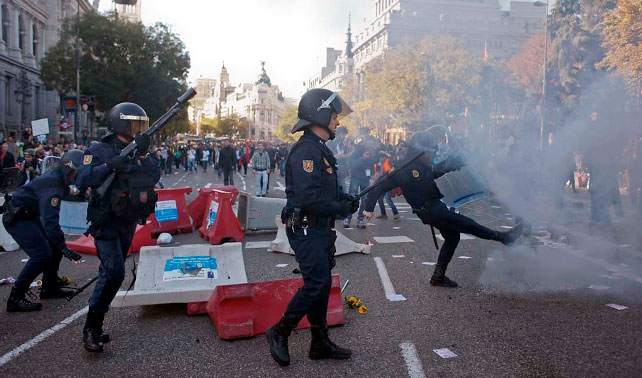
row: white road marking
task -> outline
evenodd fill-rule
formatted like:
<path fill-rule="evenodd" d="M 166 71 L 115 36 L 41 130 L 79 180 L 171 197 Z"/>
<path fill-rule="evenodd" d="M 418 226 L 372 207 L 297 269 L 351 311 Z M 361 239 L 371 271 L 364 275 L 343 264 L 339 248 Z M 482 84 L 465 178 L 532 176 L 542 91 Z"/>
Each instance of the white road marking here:
<path fill-rule="evenodd" d="M 400 346 L 402 353 L 406 366 L 409 378 L 424 378 L 426 377 L 419 357 L 416 348 L 414 344 L 410 342 L 402 342 Z"/>
<path fill-rule="evenodd" d="M 173 184 L 172 183 L 171 187 L 176 187 L 180 182 L 184 180 L 188 173 L 185 173 L 182 177 Z"/>
<path fill-rule="evenodd" d="M 383 244 L 390 243 L 400 243 L 409 242 L 413 242 L 415 241 L 411 239 L 406 236 L 391 236 L 387 237 L 373 237 L 373 239 L 379 243 Z"/>
<path fill-rule="evenodd" d="M 467 234 L 460 234 L 460 239 L 463 240 L 473 240 L 476 238 Z M 438 233 L 435 235 L 439 240 L 444 241 L 444 240 L 443 236 L 439 233 Z"/>
<path fill-rule="evenodd" d="M 382 259 L 379 257 L 374 257 L 374 259 L 384 290 L 387 299 L 391 301 L 405 301 L 406 299 L 402 294 L 396 294 L 393 286 L 386 269 Z"/>
<path fill-rule="evenodd" d="M 279 190 L 280 190 L 284 192 L 285 191 L 285 187 L 281 182 L 277 181 L 276 184 L 278 186 L 274 189 Z"/>
<path fill-rule="evenodd" d="M 212 185 L 212 183 L 207 183 L 205 187 L 206 188 L 210 188 Z"/>
<path fill-rule="evenodd" d="M 88 312 L 88 306 L 87 306 L 61 321 L 61 322 L 48 329 L 11 351 L 0 357 L 0 367 L 11 361 L 11 360 L 35 346 L 39 343 L 58 331 L 64 328 Z"/>
<path fill-rule="evenodd" d="M 237 171 L 236 173 L 240 180 L 241 180 L 242 186 L 242 190 L 245 191 L 247 190 L 246 185 L 245 179 L 241 176 L 241 174 Z"/>
<path fill-rule="evenodd" d="M 270 247 L 271 243 L 270 241 L 259 241 L 255 242 L 246 242 L 245 247 L 247 249 L 266 248 Z"/>

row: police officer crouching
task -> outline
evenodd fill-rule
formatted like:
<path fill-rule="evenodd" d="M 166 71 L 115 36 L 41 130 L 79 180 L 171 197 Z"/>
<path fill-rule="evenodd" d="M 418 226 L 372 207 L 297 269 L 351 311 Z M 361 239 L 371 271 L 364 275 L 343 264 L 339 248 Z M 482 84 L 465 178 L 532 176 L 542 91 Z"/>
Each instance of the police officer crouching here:
<path fill-rule="evenodd" d="M 36 178 L 26 185 L 19 187 L 4 207 L 2 221 L 7 231 L 25 252 L 30 257 L 14 284 L 7 302 L 7 312 L 39 311 L 42 307 L 42 303 L 33 303 L 26 298 L 26 294 L 32 282 L 39 274 L 43 274 L 40 299 L 63 298 L 74 292 L 61 288 L 57 275 L 62 256 L 75 261 L 80 260 L 81 256 L 66 246 L 64 235 L 59 224 L 60 202 L 70 184 L 73 184 L 77 169 L 81 166 L 83 159 L 83 152 L 79 150 L 71 150 L 64 154 L 59 163 L 58 167 Z"/>
<path fill-rule="evenodd" d="M 378 198 L 396 187 L 400 187 L 406 200 L 411 206 L 413 211 L 423 222 L 436 228 L 440 231 L 444 239 L 435 269 L 430 281 L 431 286 L 457 287 L 457 283 L 445 275 L 447 267 L 451 260 L 460 240 L 460 233 L 470 234 L 482 239 L 498 241 L 506 245 L 512 244 L 522 235 L 524 226 L 519 221 L 514 228 L 505 232 L 493 230 L 479 224 L 472 219 L 449 210 L 447 206 L 441 201 L 442 195 L 435 180 L 449 172 L 461 169 L 465 164 L 460 156 L 454 156 L 444 159 L 437 159 L 439 148 L 431 129 L 421 131 L 416 132 L 408 139 L 408 153 L 405 160 L 399 161 L 400 165 L 420 152 L 424 152 L 423 156 L 411 164 L 404 170 L 389 178 L 383 176 L 380 180 L 381 184 L 370 192 L 365 200 L 365 209 L 364 214 L 367 219 L 371 219 Z"/>
<path fill-rule="evenodd" d="M 358 210 L 359 200 L 340 191 L 337 179 L 336 159 L 324 142 L 334 138 L 335 130 L 339 123 L 338 117 L 347 115 L 352 111 L 336 93 L 325 89 L 312 89 L 303 95 L 298 106 L 298 120 L 291 132 L 305 131 L 289 152 L 286 163 L 286 190 L 287 203 L 282 213 L 282 220 L 286 225 L 288 239 L 300 268 L 304 283 L 291 300 L 284 315 L 278 323 L 267 330 L 266 334 L 272 357 L 282 366 L 289 365 L 288 336 L 305 315 L 311 325 L 312 339 L 309 355 L 310 359 L 348 359 L 352 351 L 335 345 L 328 337 L 326 318 L 331 285 L 331 269 L 336 265 L 334 260 L 336 234 L 332 229 L 337 217 L 344 217 Z"/>
<path fill-rule="evenodd" d="M 151 154 L 147 154 L 150 142 L 149 137 L 140 134 L 149 128 L 149 120 L 144 110 L 138 105 L 125 102 L 114 106 L 107 115 L 109 134 L 102 139 L 101 143 L 90 146 L 85 153 L 83 162 L 76 179 L 76 185 L 80 188 L 91 188 L 87 219 L 92 222 L 88 232 L 94 237 L 100 264 L 99 277 L 89 302 L 89 310 L 83 332 L 83 341 L 86 350 L 92 352 L 103 352 L 103 342 L 110 342 L 110 336 L 102 331 L 104 317 L 124 278 L 125 272 L 125 260 L 133 238 L 137 222 L 146 219 L 154 210 L 156 199 L 154 188 L 160 177 L 160 169 L 156 160 Z M 132 141 L 136 142 L 138 154 L 134 157 L 120 156 L 121 151 Z M 103 196 L 98 196 L 102 185 L 112 172 L 116 172 L 116 178 Z"/>

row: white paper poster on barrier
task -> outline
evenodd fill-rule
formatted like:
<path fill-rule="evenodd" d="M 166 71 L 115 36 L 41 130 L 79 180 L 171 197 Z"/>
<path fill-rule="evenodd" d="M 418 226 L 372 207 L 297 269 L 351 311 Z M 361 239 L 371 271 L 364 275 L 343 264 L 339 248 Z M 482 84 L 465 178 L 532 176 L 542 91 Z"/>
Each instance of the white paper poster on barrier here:
<path fill-rule="evenodd" d="M 210 207 L 207 218 L 207 229 L 208 229 L 213 225 L 216 218 L 216 215 L 218 211 L 219 205 L 216 201 L 211 201 Z"/>
<path fill-rule="evenodd" d="M 175 200 L 167 200 L 163 201 L 157 201 L 155 207 L 155 217 L 159 223 L 171 221 L 178 221 L 178 216 L 177 205 Z"/>
<path fill-rule="evenodd" d="M 217 264 L 216 259 L 209 256 L 186 256 L 184 257 L 175 257 L 166 260 L 163 276 L 163 281 L 187 280 L 200 279 L 218 279 Z"/>

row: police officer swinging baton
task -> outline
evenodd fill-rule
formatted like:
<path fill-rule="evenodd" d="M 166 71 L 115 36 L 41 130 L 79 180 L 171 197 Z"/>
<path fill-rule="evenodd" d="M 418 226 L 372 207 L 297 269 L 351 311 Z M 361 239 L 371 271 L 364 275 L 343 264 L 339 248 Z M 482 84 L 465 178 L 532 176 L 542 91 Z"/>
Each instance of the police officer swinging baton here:
<path fill-rule="evenodd" d="M 148 130 L 144 131 L 141 135 L 146 136 L 150 136 L 163 128 L 172 118 L 178 114 L 191 98 L 195 96 L 198 93 L 191 87 L 179 97 L 174 105 L 164 114 L 158 119 L 154 123 Z M 108 190 L 116 176 L 116 172 L 112 172 L 97 190 L 97 194 L 102 198 Z M 136 142 L 133 140 L 121 151 L 120 156 L 127 156 L 133 153 L 137 150 Z"/>
<path fill-rule="evenodd" d="M 158 119 L 154 123 L 148 130 L 144 131 L 141 135 L 148 136 L 152 135 L 161 129 L 175 116 L 180 112 L 190 99 L 198 93 L 192 88 L 190 88 L 179 97 L 174 105 L 164 114 Z M 116 173 L 113 171 L 95 192 L 102 198 L 105 194 L 115 179 Z M 127 156 L 133 153 L 138 149 L 135 141 L 132 141 L 121 151 L 120 156 Z M 71 295 L 67 297 L 68 302 L 83 291 L 98 279 L 98 275 L 80 288 L 79 288 Z"/>
<path fill-rule="evenodd" d="M 401 171 L 407 168 L 411 164 L 417 160 L 426 153 L 423 151 L 418 153 L 398 167 L 397 168 L 393 168 L 373 184 L 369 186 L 356 195 L 357 199 L 363 198 L 366 194 L 375 188 L 379 186 L 385 181 L 389 179 L 396 174 Z"/>

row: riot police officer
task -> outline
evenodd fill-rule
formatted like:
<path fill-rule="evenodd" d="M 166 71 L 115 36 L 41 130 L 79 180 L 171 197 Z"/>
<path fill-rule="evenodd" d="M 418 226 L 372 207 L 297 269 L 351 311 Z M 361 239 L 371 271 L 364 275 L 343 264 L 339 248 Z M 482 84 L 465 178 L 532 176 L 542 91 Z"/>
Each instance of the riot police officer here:
<path fill-rule="evenodd" d="M 125 268 L 124 264 L 134 233 L 137 221 L 144 220 L 154 209 L 156 195 L 153 188 L 160 178 L 160 169 L 156 160 L 151 154 L 147 154 L 151 140 L 142 133 L 149 128 L 148 118 L 144 110 L 136 104 L 126 102 L 115 105 L 107 115 L 109 134 L 104 137 L 100 143 L 90 146 L 85 153 L 82 166 L 76 179 L 76 184 L 81 190 L 88 187 L 91 191 L 87 218 L 92 222 L 89 231 L 94 238 L 100 263 L 99 277 L 89 302 L 89 310 L 83 332 L 83 341 L 86 350 L 92 352 L 103 352 L 103 343 L 110 340 L 109 335 L 103 332 L 102 328 L 104 317 L 124 278 Z M 120 156 L 121 150 L 133 141 L 137 144 L 137 155 L 133 157 Z M 116 179 L 103 196 L 99 196 L 101 186 L 112 172 L 116 172 Z"/>
<path fill-rule="evenodd" d="M 355 212 L 359 206 L 359 200 L 341 192 L 338 185 L 336 159 L 324 142 L 334 138 L 335 130 L 339 123 L 338 118 L 349 114 L 351 110 L 336 93 L 325 89 L 312 89 L 303 95 L 298 106 L 298 121 L 292 129 L 293 133 L 305 131 L 289 152 L 286 163 L 286 191 L 287 203 L 282 213 L 282 219 L 286 225 L 288 239 L 303 277 L 304 283 L 291 300 L 281 320 L 266 332 L 271 354 L 277 363 L 283 366 L 289 365 L 288 336 L 303 317 L 307 316 L 311 325 L 312 339 L 309 355 L 310 359 L 348 359 L 352 351 L 335 345 L 328 337 L 326 317 L 331 284 L 331 270 L 335 264 L 334 258 L 336 234 L 333 229 L 336 217 L 344 217 Z"/>
<path fill-rule="evenodd" d="M 58 167 L 36 178 L 29 183 L 18 188 L 6 205 L 3 214 L 3 224 L 8 232 L 30 258 L 15 282 L 7 303 L 7 312 L 39 311 L 43 306 L 39 303 L 33 303 L 25 297 L 33 280 L 42 272 L 43 276 L 40 299 L 63 298 L 74 292 L 60 287 L 57 274 L 62 256 L 76 261 L 81 259 L 81 256 L 66 246 L 64 235 L 59 224 L 59 216 L 61 201 L 69 185 L 73 184 L 77 169 L 82 164 L 83 152 L 79 150 L 70 150 L 62 157 Z"/>
<path fill-rule="evenodd" d="M 514 228 L 505 232 L 496 231 L 483 226 L 469 218 L 449 210 L 441 200 L 443 196 L 434 180 L 449 172 L 461 169 L 464 164 L 462 157 L 458 155 L 445 159 L 436 159 L 439 148 L 433 133 L 429 129 L 414 133 L 408 141 L 408 152 L 406 159 L 410 158 L 423 151 L 424 155 L 404 170 L 389 178 L 382 177 L 381 185 L 375 188 L 369 193 L 365 202 L 365 214 L 367 219 L 371 219 L 378 197 L 397 187 L 401 187 L 404 197 L 424 224 L 428 224 L 438 229 L 444 239 L 435 269 L 430 281 L 431 286 L 457 287 L 457 283 L 451 280 L 445 275 L 447 267 L 453 256 L 460 239 L 460 233 L 470 234 L 482 239 L 499 241 L 507 245 L 511 244 L 522 235 L 523 227 L 522 223 L 518 222 Z M 398 163 L 402 164 L 407 160 L 404 159 Z"/>

